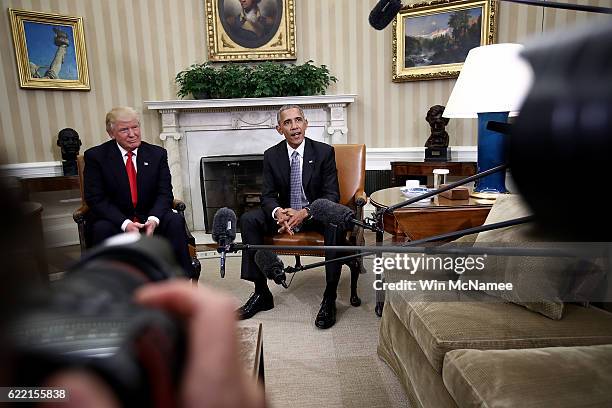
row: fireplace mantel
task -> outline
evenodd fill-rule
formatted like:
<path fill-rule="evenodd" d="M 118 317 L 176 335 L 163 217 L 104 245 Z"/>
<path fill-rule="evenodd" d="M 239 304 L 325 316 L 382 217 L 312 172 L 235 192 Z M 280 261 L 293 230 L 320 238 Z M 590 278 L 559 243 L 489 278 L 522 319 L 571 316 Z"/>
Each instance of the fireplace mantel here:
<path fill-rule="evenodd" d="M 276 122 L 276 112 L 281 105 L 294 104 L 303 107 L 308 123 L 307 137 L 331 144 L 347 143 L 348 127 L 347 106 L 355 100 L 356 95 L 320 95 L 315 96 L 192 100 L 144 101 L 145 106 L 150 110 L 156 110 L 160 113 L 162 128 L 159 136 L 168 152 L 168 159 L 175 196 L 184 200 L 188 205 L 187 217 L 190 227 L 196 230 L 204 230 L 203 210 L 200 181 L 200 157 L 227 155 L 262 154 L 267 148 L 283 139 L 275 130 Z"/>

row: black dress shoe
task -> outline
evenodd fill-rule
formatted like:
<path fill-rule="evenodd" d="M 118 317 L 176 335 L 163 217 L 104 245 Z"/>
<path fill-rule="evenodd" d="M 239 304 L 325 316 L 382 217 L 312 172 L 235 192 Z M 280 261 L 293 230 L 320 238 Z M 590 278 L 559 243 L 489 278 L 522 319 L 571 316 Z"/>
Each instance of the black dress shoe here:
<path fill-rule="evenodd" d="M 239 319 L 240 320 L 248 319 L 254 316 L 257 312 L 271 310 L 274 306 L 273 298 L 271 294 L 266 296 L 258 293 L 253 293 L 244 305 L 237 310 Z"/>
<path fill-rule="evenodd" d="M 315 322 L 315 326 L 321 329 L 326 329 L 331 327 L 335 324 L 336 320 L 336 309 L 335 300 L 329 299 L 324 298 L 321 304 L 321 307 L 316 317 Z"/>

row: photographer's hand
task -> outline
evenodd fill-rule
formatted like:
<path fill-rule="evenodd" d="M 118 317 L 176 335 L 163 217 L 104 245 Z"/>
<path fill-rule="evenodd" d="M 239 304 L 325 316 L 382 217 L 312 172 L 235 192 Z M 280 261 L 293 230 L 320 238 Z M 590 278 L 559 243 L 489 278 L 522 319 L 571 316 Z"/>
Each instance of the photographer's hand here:
<path fill-rule="evenodd" d="M 230 297 L 200 286 L 195 289 L 188 281 L 177 280 L 148 284 L 140 288 L 135 295 L 137 302 L 149 306 L 161 308 L 183 319 L 186 324 L 188 339 L 186 365 L 180 391 L 180 407 L 211 407 L 262 408 L 266 405 L 262 389 L 253 380 L 248 378 L 240 363 L 236 330 L 235 303 Z M 56 405 L 45 403 L 50 406 L 73 407 L 115 408 L 121 405 L 112 389 L 97 375 L 82 369 L 70 369 L 53 374 L 45 383 L 45 387 L 58 387 L 68 389 L 71 398 Z"/>
<path fill-rule="evenodd" d="M 239 351 L 236 333 L 235 301 L 228 296 L 203 287 L 194 288 L 189 282 L 176 280 L 145 285 L 136 292 L 135 297 L 137 302 L 147 306 L 158 307 L 180 317 L 185 321 L 188 334 L 187 364 L 185 368 L 181 392 L 183 407 L 237 407 L 258 408 L 266 406 L 262 389 L 252 380 L 248 378 L 239 361 Z"/>

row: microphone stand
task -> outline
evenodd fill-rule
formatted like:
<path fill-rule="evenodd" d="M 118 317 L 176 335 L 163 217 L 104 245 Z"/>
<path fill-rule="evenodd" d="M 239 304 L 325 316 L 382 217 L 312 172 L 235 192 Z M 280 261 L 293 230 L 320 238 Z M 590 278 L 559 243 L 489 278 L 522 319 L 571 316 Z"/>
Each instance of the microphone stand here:
<path fill-rule="evenodd" d="M 226 253 L 229 252 L 231 247 L 232 243 L 231 243 L 224 245 L 220 245 L 217 249 L 217 251 L 220 255 L 220 274 L 221 278 L 225 278 L 225 269 Z"/>
<path fill-rule="evenodd" d="M 261 249 L 274 250 L 326 250 L 360 252 L 355 254 L 336 258 L 307 265 L 289 266 L 285 267 L 285 273 L 293 273 L 326 265 L 333 262 L 343 262 L 382 252 L 378 247 L 332 246 L 292 246 L 237 244 L 232 243 L 227 251 L 234 252 L 241 250 L 257 250 Z M 377 212 L 374 219 L 367 218 L 364 223 L 358 220 L 352 220 L 355 224 L 373 231 L 381 238 L 384 231 L 382 227 L 382 218 L 385 212 L 391 213 L 396 209 L 402 207 L 481 178 L 496 172 L 505 170 L 508 164 L 503 164 L 435 190 Z M 411 242 L 399 247 L 385 247 L 396 252 L 424 252 L 416 249 L 407 250 L 407 247 L 413 247 L 422 243 L 432 242 L 456 238 L 465 235 L 529 222 L 533 220 L 533 215 L 513 220 L 471 228 L 449 233 L 442 234 Z"/>
<path fill-rule="evenodd" d="M 456 238 L 466 235 L 526 223 L 534 220 L 535 216 L 528 216 L 515 219 L 466 229 L 458 231 L 441 234 L 409 242 L 400 246 L 376 246 L 372 247 L 356 246 L 292 246 L 270 245 L 257 245 L 237 243 L 231 243 L 228 252 L 236 252 L 239 250 L 258 250 L 262 249 L 273 250 L 301 250 L 305 251 L 322 250 L 350 251 L 352 252 L 359 251 L 359 253 L 306 265 L 301 265 L 297 267 L 293 267 L 289 266 L 285 268 L 285 273 L 293 273 L 318 267 L 334 262 L 342 262 L 366 256 L 378 254 L 385 252 L 396 252 L 417 253 L 428 252 L 432 250 L 424 247 L 414 248 L 415 246 L 420 244 Z M 503 252 L 506 248 L 499 250 L 488 248 L 488 253 L 499 252 Z M 470 248 L 470 250 L 464 250 L 463 253 L 475 253 L 469 251 L 474 248 Z M 526 249 L 524 254 L 534 254 Z M 457 249 L 454 249 L 452 253 L 457 253 Z"/>
<path fill-rule="evenodd" d="M 351 221 L 350 222 L 362 228 L 367 229 L 378 234 L 378 233 L 382 233 L 384 232 L 378 225 L 378 221 L 370 218 L 367 218 L 362 221 L 355 219 L 351 219 Z"/>

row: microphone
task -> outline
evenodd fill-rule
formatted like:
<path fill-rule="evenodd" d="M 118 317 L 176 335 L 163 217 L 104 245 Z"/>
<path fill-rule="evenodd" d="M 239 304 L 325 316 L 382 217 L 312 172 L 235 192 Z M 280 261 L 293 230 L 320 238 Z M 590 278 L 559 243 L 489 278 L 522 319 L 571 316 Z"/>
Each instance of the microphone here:
<path fill-rule="evenodd" d="M 400 0 L 379 0 L 375 7 L 372 10 L 369 16 L 369 22 L 371 26 L 377 30 L 381 30 L 385 28 L 395 17 L 401 8 L 402 4 Z"/>
<path fill-rule="evenodd" d="M 268 279 L 273 280 L 276 284 L 281 285 L 285 288 L 289 288 L 286 282 L 286 276 L 283 263 L 275 253 L 269 250 L 258 250 L 255 255 L 255 263 Z"/>
<path fill-rule="evenodd" d="M 226 254 L 230 249 L 233 242 L 236 236 L 236 223 L 237 217 L 233 210 L 226 207 L 223 207 L 216 212 L 213 220 L 212 237 L 215 242 L 219 244 L 217 251 L 221 254 L 220 263 L 220 275 L 223 279 L 225 275 L 225 260 Z"/>
<path fill-rule="evenodd" d="M 313 201 L 309 206 L 312 217 L 316 220 L 325 224 L 331 223 L 335 224 L 344 229 L 347 229 L 350 224 L 355 225 L 374 231 L 379 231 L 378 227 L 363 222 L 354 218 L 354 212 L 349 208 L 343 205 L 327 199 L 320 198 Z"/>

